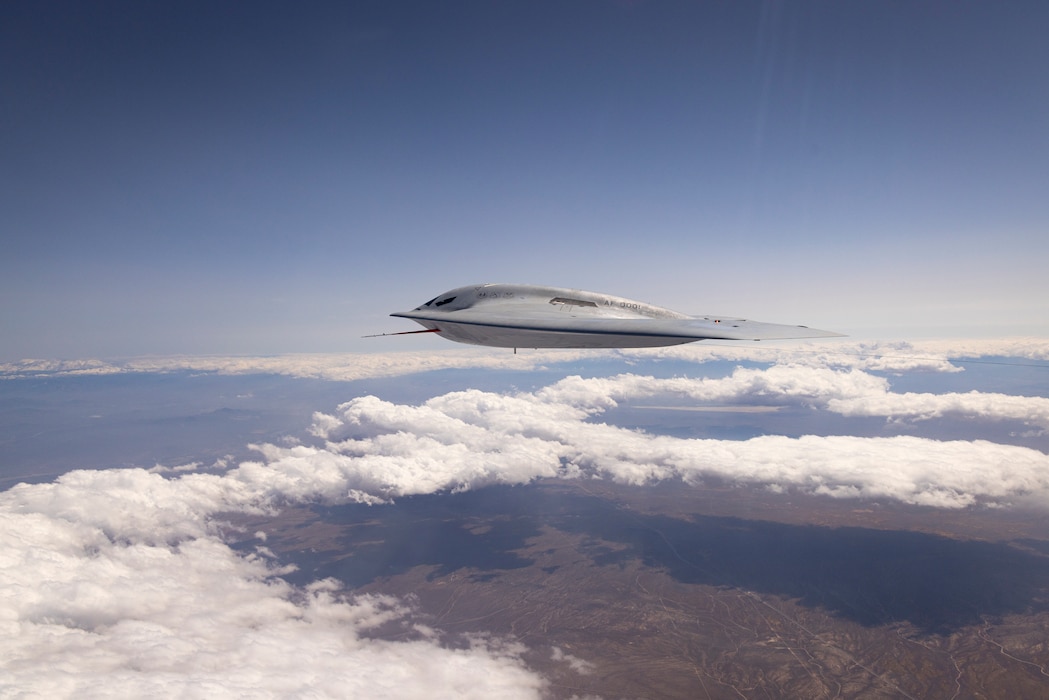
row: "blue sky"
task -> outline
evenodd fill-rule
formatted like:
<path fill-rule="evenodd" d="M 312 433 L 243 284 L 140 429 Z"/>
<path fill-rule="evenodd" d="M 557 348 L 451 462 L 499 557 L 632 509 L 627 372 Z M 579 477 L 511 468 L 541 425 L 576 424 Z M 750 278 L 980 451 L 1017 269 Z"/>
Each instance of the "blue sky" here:
<path fill-rule="evenodd" d="M 590 288 L 692 312 L 717 312 L 839 330 L 855 337 L 1037 335 L 1049 334 L 1049 195 L 1049 43 L 1049 7 L 1042 3 L 473 2 L 269 3 L 13 2 L 0 7 L 0 218 L 5 248 L 0 264 L 0 359 L 114 357 L 144 354 L 381 351 L 392 345 L 358 336 L 408 327 L 385 314 L 414 306 L 443 290 L 473 282 L 506 281 Z M 440 340 L 414 337 L 411 348 L 439 347 Z"/>

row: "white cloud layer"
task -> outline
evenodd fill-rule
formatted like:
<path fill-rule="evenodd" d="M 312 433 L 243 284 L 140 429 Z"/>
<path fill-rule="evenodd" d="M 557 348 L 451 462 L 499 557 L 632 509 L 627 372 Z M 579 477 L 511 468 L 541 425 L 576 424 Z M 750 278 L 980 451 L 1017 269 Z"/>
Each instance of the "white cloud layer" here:
<path fill-rule="evenodd" d="M 49 484 L 19 485 L 0 494 L 0 688 L 38 697 L 164 696 L 215 697 L 539 697 L 545 682 L 523 664 L 521 647 L 503 639 L 476 639 L 467 649 L 442 646 L 440 633 L 414 623 L 405 602 L 383 597 L 338 597 L 331 581 L 300 589 L 283 582 L 263 545 L 247 557 L 226 546 L 215 520 L 223 513 L 272 510 L 287 502 L 373 502 L 407 495 L 530 481 L 538 477 L 611 479 L 637 485 L 670 478 L 697 484 L 710 479 L 780 491 L 789 490 L 840 498 L 876 498 L 944 508 L 1019 503 L 1049 508 L 1049 456 L 1036 450 L 978 440 L 940 441 L 917 437 L 764 436 L 746 440 L 684 439 L 626 429 L 601 422 L 601 413 L 624 403 L 669 399 L 690 404 L 800 406 L 847 415 L 882 416 L 889 420 L 923 420 L 939 416 L 1024 422 L 1038 430 L 1049 428 L 1049 399 L 984 393 L 946 394 L 892 393 L 889 382 L 859 369 L 798 364 L 740 369 L 721 379 L 657 378 L 628 374 L 607 378 L 570 377 L 534 392 L 508 395 L 474 390 L 452 392 L 417 405 L 396 404 L 370 396 L 354 398 L 331 413 L 317 413 L 311 429 L 316 444 L 258 445 L 259 458 L 215 474 L 182 469 L 74 471 Z M 411 641 L 387 642 L 368 637 L 369 630 L 391 623 L 415 631 Z M 586 670 L 586 660 L 564 657 L 570 667 Z"/>
<path fill-rule="evenodd" d="M 877 416 L 895 420 L 923 420 L 946 417 L 1021 421 L 1041 429 L 1049 429 L 1049 398 L 972 391 L 964 393 L 894 393 L 888 380 L 857 369 L 843 371 L 825 367 L 775 365 L 766 369 L 737 368 L 729 377 L 713 379 L 672 378 L 664 379 L 635 375 L 622 375 L 610 378 L 589 378 L 571 377 L 541 392 L 543 396 L 598 407 L 615 405 L 615 401 L 629 401 L 667 395 L 699 402 L 738 402 L 768 404 L 802 404 L 847 416 Z"/>
<path fill-rule="evenodd" d="M 752 401 L 801 402 L 834 410 L 864 411 L 864 415 L 928 418 L 933 411 L 954 411 L 967 416 L 995 417 L 999 408 L 1005 416 L 1045 425 L 1049 401 L 1040 398 L 969 394 L 942 397 L 889 393 L 885 381 L 862 372 L 777 366 L 766 370 L 740 369 L 726 379 L 659 379 L 634 375 L 587 379 L 572 376 L 534 393 L 503 395 L 472 390 L 439 396 L 415 407 L 363 397 L 341 405 L 336 416 L 317 414 L 314 432 L 330 438 L 324 447 L 262 447 L 267 465 L 294 473 L 292 484 L 301 485 L 305 474 L 329 473 L 346 479 L 350 489 L 385 498 L 444 489 L 465 489 L 495 483 L 522 483 L 533 478 L 554 476 L 610 478 L 633 485 L 675 477 L 696 484 L 706 478 L 841 497 L 887 498 L 914 504 L 953 508 L 984 502 L 1006 504 L 1015 499 L 1049 501 L 1049 456 L 1032 449 L 983 441 L 941 441 L 909 436 L 874 438 L 847 436 L 765 436 L 742 441 L 675 438 L 626 429 L 593 420 L 596 415 L 622 401 L 669 394 L 704 401 Z"/>
<path fill-rule="evenodd" d="M 411 612 L 401 601 L 381 596 L 338 597 L 335 582 L 322 580 L 303 590 L 286 584 L 263 555 L 240 556 L 223 543 L 210 519 L 216 510 L 251 510 L 265 503 L 269 493 L 244 487 L 251 479 L 195 474 L 169 480 L 143 470 L 73 471 L 52 484 L 20 485 L 0 495 L 0 688 L 16 697 L 323 697 L 446 698 L 539 697 L 544 681 L 524 666 L 519 645 L 496 639 L 475 638 L 467 649 L 443 648 L 430 630 L 419 628 L 414 641 L 388 642 L 366 637 L 378 625 L 398 623 L 412 631 Z"/>
<path fill-rule="evenodd" d="M 1038 361 L 1049 360 L 1049 341 L 1036 338 L 1003 338 L 990 340 L 965 339 L 906 342 L 827 340 L 812 342 L 787 341 L 765 344 L 732 345 L 704 342 L 664 348 L 612 351 L 600 350 L 524 350 L 516 354 L 500 349 L 463 347 L 452 344 L 440 351 L 407 351 L 366 354 L 294 354 L 263 357 L 241 356 L 199 356 L 141 357 L 121 361 L 85 360 L 28 360 L 0 363 L 0 379 L 27 377 L 95 375 L 144 372 L 198 371 L 225 374 L 273 374 L 344 381 L 397 376 L 427 371 L 462 368 L 528 370 L 553 363 L 614 357 L 627 361 L 663 358 L 700 363 L 718 360 L 768 362 L 782 361 L 818 366 L 834 366 L 898 372 L 917 370 L 938 371 L 961 371 L 950 358 L 1010 357 Z"/>

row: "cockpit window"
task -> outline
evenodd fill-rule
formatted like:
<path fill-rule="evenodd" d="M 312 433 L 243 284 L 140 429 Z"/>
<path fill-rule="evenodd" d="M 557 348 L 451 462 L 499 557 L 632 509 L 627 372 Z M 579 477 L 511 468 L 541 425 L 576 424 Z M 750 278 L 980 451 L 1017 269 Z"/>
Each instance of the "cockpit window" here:
<path fill-rule="evenodd" d="M 447 304 L 453 301 L 456 297 L 452 296 L 437 302 L 435 306 L 439 307 Z"/>
<path fill-rule="evenodd" d="M 597 307 L 596 303 L 592 301 L 582 300 L 563 297 L 555 297 L 549 301 L 550 304 L 555 305 L 578 306 Z"/>

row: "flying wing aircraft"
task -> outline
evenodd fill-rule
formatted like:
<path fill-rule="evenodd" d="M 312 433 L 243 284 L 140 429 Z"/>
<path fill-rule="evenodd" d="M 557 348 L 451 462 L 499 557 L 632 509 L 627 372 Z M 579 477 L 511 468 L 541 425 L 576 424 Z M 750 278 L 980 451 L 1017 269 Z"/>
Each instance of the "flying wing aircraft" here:
<path fill-rule="evenodd" d="M 841 334 L 798 326 L 765 323 L 715 315 L 691 316 L 664 308 L 620 297 L 574 289 L 512 284 L 484 284 L 457 288 L 439 295 L 412 310 L 390 314 L 413 320 L 426 329 L 403 334 L 432 332 L 453 341 L 484 346 L 515 348 L 630 348 L 678 345 L 706 339 L 729 340 L 753 340 L 833 337 Z"/>

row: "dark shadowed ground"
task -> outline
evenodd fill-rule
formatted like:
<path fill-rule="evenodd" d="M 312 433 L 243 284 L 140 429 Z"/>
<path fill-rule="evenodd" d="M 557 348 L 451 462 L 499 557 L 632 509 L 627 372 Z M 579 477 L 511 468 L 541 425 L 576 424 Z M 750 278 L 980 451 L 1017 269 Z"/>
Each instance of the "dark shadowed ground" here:
<path fill-rule="evenodd" d="M 537 666 L 556 676 L 563 696 L 587 691 L 607 697 L 704 697 L 783 697 L 1036 697 L 1049 693 L 1049 655 L 1043 631 L 1049 622 L 1049 525 L 1045 516 L 987 511 L 955 512 L 922 508 L 674 484 L 633 488 L 598 482 L 544 482 L 522 487 L 494 487 L 466 493 L 403 498 L 393 505 L 302 508 L 241 525 L 267 533 L 266 546 L 282 560 L 301 567 L 289 577 L 300 584 L 328 576 L 341 580 L 348 591 L 393 593 L 413 597 L 423 620 L 449 632 L 513 634 L 532 646 Z M 543 652 L 555 647 L 591 664 L 589 674 L 569 673 Z M 247 549 L 259 543 L 249 538 L 240 545 Z"/>

